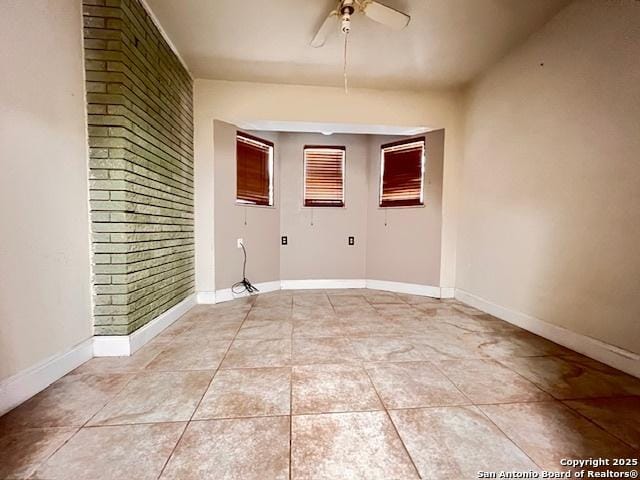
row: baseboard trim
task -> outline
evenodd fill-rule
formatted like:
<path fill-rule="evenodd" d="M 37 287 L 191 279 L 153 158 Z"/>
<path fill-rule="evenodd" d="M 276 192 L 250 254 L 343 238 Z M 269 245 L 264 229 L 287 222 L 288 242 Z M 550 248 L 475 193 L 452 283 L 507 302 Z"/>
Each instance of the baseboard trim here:
<path fill-rule="evenodd" d="M 441 287 L 440 290 L 441 290 L 441 294 L 440 298 L 455 298 L 455 288 L 453 287 Z"/>
<path fill-rule="evenodd" d="M 196 304 L 196 295 L 192 294 L 185 299 L 157 317 L 139 329 L 129 335 L 113 336 L 95 336 L 93 344 L 93 356 L 98 357 L 121 356 L 127 356 L 131 355 L 151 340 L 183 315 Z"/>
<path fill-rule="evenodd" d="M 214 295 L 215 303 L 219 303 L 229 301 L 237 298 L 241 298 L 250 295 L 248 292 L 237 293 L 233 293 L 231 288 L 225 288 L 227 289 L 216 290 Z M 257 283 L 253 285 L 259 290 L 259 293 L 266 293 L 278 290 L 280 290 L 281 286 L 281 281 L 270 281 L 272 282 L 267 282 Z"/>
<path fill-rule="evenodd" d="M 373 280 L 366 280 L 366 288 L 389 291 L 398 293 L 402 293 L 437 298 L 441 298 L 441 288 L 432 286 L 391 281 Z"/>
<path fill-rule="evenodd" d="M 361 288 L 366 288 L 366 280 L 362 279 L 310 279 L 306 280 L 285 280 L 281 281 L 281 288 L 284 290 L 295 290 L 318 289 L 338 289 Z"/>
<path fill-rule="evenodd" d="M 0 381 L 0 416 L 19 405 L 46 388 L 60 378 L 92 358 L 93 354 L 93 338 L 89 338 L 67 351 L 50 357 L 39 363 L 4 380 Z"/>
<path fill-rule="evenodd" d="M 455 298 L 492 315 L 575 351 L 636 377 L 640 378 L 640 355 L 634 353 L 592 338 L 549 323 L 527 314 L 501 306 L 461 289 L 455 289 Z"/>
<path fill-rule="evenodd" d="M 214 304 L 216 303 L 215 298 L 216 298 L 215 293 L 214 291 L 201 291 L 203 292 L 198 292 L 196 295 L 196 300 L 197 304 Z"/>

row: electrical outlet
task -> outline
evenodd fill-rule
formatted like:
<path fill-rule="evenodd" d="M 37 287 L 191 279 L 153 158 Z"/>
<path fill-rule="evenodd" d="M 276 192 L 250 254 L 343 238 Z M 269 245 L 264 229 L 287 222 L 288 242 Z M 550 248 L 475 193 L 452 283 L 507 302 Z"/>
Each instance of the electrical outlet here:
<path fill-rule="evenodd" d="M 353 236 L 349 236 L 348 239 L 348 245 L 350 246 L 354 246 L 355 244 L 355 237 Z"/>
<path fill-rule="evenodd" d="M 241 249 L 244 244 L 244 240 L 242 238 L 238 238 L 237 241 L 237 248 L 240 249 Z"/>
<path fill-rule="evenodd" d="M 282 236 L 281 239 L 281 245 L 287 245 L 288 243 L 288 237 L 286 236 Z"/>

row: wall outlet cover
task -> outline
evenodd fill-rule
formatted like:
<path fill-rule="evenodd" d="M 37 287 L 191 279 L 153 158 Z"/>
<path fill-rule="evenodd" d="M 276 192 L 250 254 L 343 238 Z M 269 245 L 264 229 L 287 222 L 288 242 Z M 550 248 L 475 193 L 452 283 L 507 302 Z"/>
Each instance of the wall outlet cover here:
<path fill-rule="evenodd" d="M 355 244 L 355 237 L 351 236 L 349 236 L 348 239 L 348 245 L 350 246 L 354 246 Z"/>
<path fill-rule="evenodd" d="M 288 243 L 288 237 L 286 236 L 282 236 L 281 239 L 281 245 L 287 245 Z"/>
<path fill-rule="evenodd" d="M 242 245 L 244 245 L 244 240 L 242 238 L 238 238 L 237 241 L 237 248 L 240 249 L 242 248 Z"/>

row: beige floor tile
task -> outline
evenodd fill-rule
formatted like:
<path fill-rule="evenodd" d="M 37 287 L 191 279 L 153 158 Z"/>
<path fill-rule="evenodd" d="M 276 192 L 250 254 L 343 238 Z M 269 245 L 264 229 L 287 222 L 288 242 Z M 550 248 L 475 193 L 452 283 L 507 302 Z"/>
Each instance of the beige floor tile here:
<path fill-rule="evenodd" d="M 495 322 L 486 321 L 473 316 L 458 314 L 456 315 L 437 317 L 432 317 L 432 323 L 439 323 L 438 327 L 442 329 L 460 333 L 488 333 L 498 331 L 500 331 L 500 325 Z"/>
<path fill-rule="evenodd" d="M 320 364 L 336 364 L 360 362 L 360 359 L 353 349 L 347 338 L 341 337 L 297 337 L 293 339 L 292 364 L 297 365 Z"/>
<path fill-rule="evenodd" d="M 485 312 L 468 305 L 460 303 L 456 303 L 452 304 L 453 308 L 462 312 L 469 315 L 481 315 L 485 314 Z"/>
<path fill-rule="evenodd" d="M 288 307 L 253 307 L 247 316 L 246 321 L 258 321 L 262 320 L 273 321 L 285 321 L 291 319 L 292 312 L 292 308 Z"/>
<path fill-rule="evenodd" d="M 390 362 L 413 361 L 426 360 L 422 349 L 409 337 L 374 336 L 368 337 L 350 337 L 350 342 L 357 354 L 366 362 Z"/>
<path fill-rule="evenodd" d="M 368 304 L 364 305 L 356 305 L 334 306 L 333 309 L 339 320 L 350 321 L 354 319 L 368 319 L 373 318 L 380 319 L 381 317 L 377 312 L 374 307 Z"/>
<path fill-rule="evenodd" d="M 231 343 L 231 340 L 221 340 L 211 341 L 207 339 L 201 339 L 189 338 L 178 341 L 178 339 L 168 344 L 164 351 L 157 356 L 146 368 L 148 370 L 169 371 L 190 370 L 214 370 L 218 367 Z"/>
<path fill-rule="evenodd" d="M 371 304 L 403 304 L 405 303 L 402 298 L 392 293 L 377 292 L 375 293 L 368 293 L 364 295 L 366 300 Z"/>
<path fill-rule="evenodd" d="M 89 422 L 89 425 L 107 425 L 188 421 L 191 417 L 208 386 L 213 376 L 213 371 L 182 371 L 180 372 L 144 372 L 139 374 Z"/>
<path fill-rule="evenodd" d="M 349 306 L 369 306 L 369 304 L 362 295 L 354 295 L 346 294 L 342 295 L 338 294 L 332 294 L 328 296 L 331 303 L 334 307 Z"/>
<path fill-rule="evenodd" d="M 601 371 L 586 365 L 558 357 L 525 357 L 521 358 L 511 358 L 500 362 L 514 370 L 537 385 L 542 389 L 559 399 L 571 399 L 597 397 L 633 395 L 640 393 L 640 380 L 622 374 L 613 370 Z"/>
<path fill-rule="evenodd" d="M 327 309 L 331 309 L 331 304 L 327 295 L 322 293 L 297 293 L 293 295 L 293 303 L 294 309 L 301 307 L 311 307 Z"/>
<path fill-rule="evenodd" d="M 402 303 L 392 304 L 380 303 L 373 305 L 375 309 L 380 315 L 385 317 L 398 318 L 413 318 L 421 316 L 421 312 L 410 305 Z"/>
<path fill-rule="evenodd" d="M 293 296 L 290 294 L 282 294 L 279 292 L 274 292 L 270 293 L 257 295 L 254 306 L 259 307 L 279 307 L 290 308 L 293 303 Z"/>
<path fill-rule="evenodd" d="M 296 416 L 292 417 L 292 440 L 291 444 L 292 480 L 364 479 L 371 480 L 407 480 L 419 478 L 415 469 L 394 429 L 393 425 L 385 412 L 359 412 Z"/>
<path fill-rule="evenodd" d="M 419 311 L 424 315 L 430 317 L 449 317 L 462 314 L 461 312 L 445 304 L 436 304 L 425 303 L 421 304 L 416 304 L 412 306 Z"/>
<path fill-rule="evenodd" d="M 237 335 L 236 339 L 272 339 L 287 338 L 291 337 L 293 326 L 291 321 L 276 321 L 254 320 L 246 320 L 243 324 Z"/>
<path fill-rule="evenodd" d="M 215 322 L 220 321 L 242 321 L 244 319 L 251 308 L 251 304 L 228 305 L 228 301 L 226 307 L 225 304 L 211 305 L 198 305 L 187 312 L 180 320 L 199 321 Z"/>
<path fill-rule="evenodd" d="M 377 391 L 387 408 L 405 408 L 467 404 L 471 402 L 430 362 L 406 362 L 404 363 L 391 363 L 371 364 L 366 367 Z"/>
<path fill-rule="evenodd" d="M 486 339 L 479 333 L 464 333 L 438 330 L 434 330 L 421 337 L 421 343 L 425 356 L 430 359 L 473 358 L 491 358 L 483 349 Z"/>
<path fill-rule="evenodd" d="M 76 428 L 62 427 L 58 428 L 18 430 L 11 432 L 0 433 L 0 478 L 9 479 L 28 478 L 38 467 L 44 461 L 68 440 L 77 430 Z"/>
<path fill-rule="evenodd" d="M 449 360 L 437 361 L 436 364 L 453 383 L 470 399 L 476 404 L 491 403 L 525 402 L 551 400 L 551 396 L 541 390 L 535 385 L 521 376 L 494 360 L 484 359 L 473 359 L 469 360 Z"/>
<path fill-rule="evenodd" d="M 494 358 L 523 357 L 555 355 L 569 352 L 570 351 L 561 346 L 528 332 L 492 332 L 479 334 L 484 340 L 480 348 L 481 352 Z"/>
<path fill-rule="evenodd" d="M 321 337 L 346 336 L 341 322 L 337 321 L 337 319 L 313 319 L 309 320 L 294 320 L 293 327 L 293 337 Z"/>
<path fill-rule="evenodd" d="M 562 355 L 561 357 L 574 362 L 585 366 L 601 375 L 604 375 L 610 383 L 614 384 L 618 388 L 626 392 L 630 395 L 635 395 L 640 396 L 640 379 L 627 374 L 614 368 L 595 360 L 576 353 L 577 352 L 571 352 L 571 354 Z"/>
<path fill-rule="evenodd" d="M 149 480 L 156 479 L 176 444 L 185 426 L 181 423 L 169 423 L 165 424 L 112 426 L 83 428 L 78 433 L 39 468 L 33 478 L 41 480 L 120 480 L 124 479 Z"/>
<path fill-rule="evenodd" d="M 291 383 L 291 376 L 290 367 L 282 368 L 267 368 L 219 370 L 216 374 L 199 407 L 195 414 L 193 419 L 208 419 L 238 417 L 289 415 L 290 411 Z"/>
<path fill-rule="evenodd" d="M 231 346 L 226 356 L 221 368 L 248 368 L 289 366 L 291 363 L 291 338 L 282 339 L 246 340 L 236 339 Z"/>
<path fill-rule="evenodd" d="M 292 312 L 292 319 L 294 323 L 301 321 L 337 321 L 338 318 L 333 308 L 330 306 L 321 307 L 294 306 Z"/>
<path fill-rule="evenodd" d="M 475 407 L 446 407 L 391 411 L 390 414 L 396 427 L 423 479 L 427 480 L 456 479 L 468 479 L 477 478 L 477 472 L 482 471 L 494 472 L 504 470 L 528 471 L 537 469 L 536 465 Z"/>
<path fill-rule="evenodd" d="M 135 373 L 142 370 L 158 355 L 166 348 L 165 345 L 153 343 L 155 344 L 149 344 L 137 351 L 132 356 L 112 357 L 95 357 L 81 365 L 81 366 L 71 372 L 72 375 L 89 373 L 94 374 L 131 373 Z"/>
<path fill-rule="evenodd" d="M 117 374 L 103 375 L 83 374 L 65 376 L 0 419 L 0 428 L 45 427 L 82 426 L 112 398 L 120 392 L 133 375 L 128 374 Z"/>
<path fill-rule="evenodd" d="M 364 288 L 336 288 L 334 289 L 330 289 L 318 290 L 321 292 L 325 293 L 330 296 L 346 295 L 347 296 L 361 296 L 366 294 L 372 290 Z"/>
<path fill-rule="evenodd" d="M 414 305 L 423 304 L 430 304 L 436 306 L 442 304 L 441 300 L 436 298 L 419 295 L 415 295 L 400 293 L 395 294 L 400 298 L 406 303 Z"/>
<path fill-rule="evenodd" d="M 487 405 L 480 407 L 505 434 L 542 468 L 548 470 L 567 470 L 559 464 L 561 459 L 586 459 L 591 457 L 614 458 L 630 458 L 635 454 L 631 449 L 600 428 L 563 405 L 559 402 L 540 402 L 534 403 Z"/>
<path fill-rule="evenodd" d="M 211 341 L 232 340 L 238 332 L 243 320 L 226 319 L 217 321 L 194 321 L 190 327 L 174 337 L 173 341 L 193 340 L 200 341 Z"/>
<path fill-rule="evenodd" d="M 173 341 L 176 337 L 190 329 L 198 320 L 191 316 L 183 316 L 155 337 L 150 343 L 150 345 L 161 344 L 165 344 Z"/>
<path fill-rule="evenodd" d="M 362 367 L 345 365 L 308 365 L 293 367 L 292 378 L 292 410 L 294 414 L 379 410 L 383 408 L 366 372 Z"/>
<path fill-rule="evenodd" d="M 584 416 L 590 419 L 610 433 L 640 451 L 640 397 L 627 397 L 625 398 L 612 398 L 566 401 L 567 405 L 577 411 Z"/>
<path fill-rule="evenodd" d="M 384 318 L 376 314 L 366 318 L 354 318 L 341 321 L 343 329 L 347 335 L 351 337 L 372 336 L 397 336 L 407 332 L 406 326 L 402 325 L 400 321 L 391 319 Z"/>
<path fill-rule="evenodd" d="M 190 423 L 160 479 L 191 480 L 211 479 L 220 480 L 287 480 L 289 476 L 289 460 L 290 422 L 289 417 L 265 417 L 261 418 L 198 421 Z"/>

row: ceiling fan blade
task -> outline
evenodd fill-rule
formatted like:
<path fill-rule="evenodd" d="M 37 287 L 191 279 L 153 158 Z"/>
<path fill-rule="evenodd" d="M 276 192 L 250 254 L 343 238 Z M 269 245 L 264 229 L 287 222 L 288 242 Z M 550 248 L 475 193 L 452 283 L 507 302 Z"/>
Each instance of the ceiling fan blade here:
<path fill-rule="evenodd" d="M 326 18 L 316 34 L 311 43 L 311 47 L 317 48 L 322 47 L 325 43 L 328 35 L 336 24 L 336 12 L 332 11 L 327 18 Z"/>
<path fill-rule="evenodd" d="M 410 20 L 410 16 L 392 8 L 384 5 L 375 1 L 371 1 L 364 6 L 363 11 L 368 17 L 377 22 L 395 29 L 402 29 L 406 27 Z"/>

